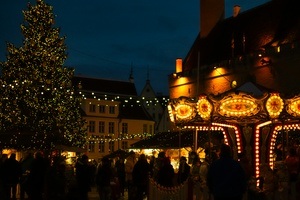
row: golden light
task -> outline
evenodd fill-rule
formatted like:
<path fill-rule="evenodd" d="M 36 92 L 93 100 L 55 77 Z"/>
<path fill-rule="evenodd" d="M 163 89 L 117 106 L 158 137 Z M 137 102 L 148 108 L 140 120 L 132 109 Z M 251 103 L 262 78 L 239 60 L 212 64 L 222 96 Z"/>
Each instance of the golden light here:
<path fill-rule="evenodd" d="M 282 111 L 284 107 L 284 105 L 283 101 L 279 95 L 277 94 L 271 94 L 271 95 L 267 101 L 266 104 L 266 108 L 268 112 L 270 117 L 273 118 L 277 118 L 280 114 Z"/>
<path fill-rule="evenodd" d="M 175 121 L 172 108 L 171 105 L 169 105 L 167 106 L 168 110 L 169 116 L 171 122 L 175 122 Z"/>
<path fill-rule="evenodd" d="M 291 103 L 288 104 L 287 108 L 287 112 L 292 115 L 295 116 L 300 116 L 300 99 L 298 98 L 299 99 L 292 100 Z"/>
<path fill-rule="evenodd" d="M 224 116 L 229 117 L 233 116 L 235 117 L 246 116 L 250 116 L 254 115 L 259 111 L 258 108 L 258 107 L 254 100 L 240 97 L 233 97 L 233 98 L 222 101 L 219 108 L 219 113 Z"/>
<path fill-rule="evenodd" d="M 193 108 L 189 105 L 183 104 L 179 104 L 181 105 L 177 105 L 175 108 L 176 117 L 180 119 L 186 119 L 190 117 L 191 117 L 193 110 Z"/>
<path fill-rule="evenodd" d="M 176 73 L 182 72 L 182 60 L 183 59 L 180 58 L 176 59 Z"/>
<path fill-rule="evenodd" d="M 209 118 L 211 115 L 212 110 L 212 106 L 210 102 L 204 97 L 200 97 L 200 98 L 197 103 L 197 108 L 198 114 L 199 114 L 201 118 L 205 119 L 209 119 Z"/>

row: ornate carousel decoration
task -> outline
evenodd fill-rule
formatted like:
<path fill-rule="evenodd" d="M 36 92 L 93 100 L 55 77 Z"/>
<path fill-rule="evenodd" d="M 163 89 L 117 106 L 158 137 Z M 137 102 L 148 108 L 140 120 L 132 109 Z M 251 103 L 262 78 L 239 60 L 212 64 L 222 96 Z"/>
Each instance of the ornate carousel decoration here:
<path fill-rule="evenodd" d="M 193 119 L 196 115 L 195 103 L 191 99 L 184 97 L 182 97 L 169 104 L 168 108 L 169 112 L 170 119 L 179 122 L 186 122 Z"/>
<path fill-rule="evenodd" d="M 282 99 L 279 95 L 278 93 L 272 93 L 268 99 L 267 98 L 266 104 L 266 108 L 270 117 L 273 118 L 278 118 L 284 107 L 284 103 Z"/>
<path fill-rule="evenodd" d="M 197 111 L 201 118 L 205 120 L 208 120 L 210 118 L 212 111 L 213 107 L 211 103 L 209 102 L 205 96 L 201 96 L 200 98 L 199 96 L 199 99 L 197 103 Z"/>
<path fill-rule="evenodd" d="M 294 99 L 285 100 L 287 101 L 287 105 L 286 110 L 289 114 L 295 117 L 299 117 L 300 115 L 300 97 L 296 97 L 298 98 L 292 98 Z"/>
<path fill-rule="evenodd" d="M 234 95 L 236 94 L 225 97 L 221 102 L 220 102 L 218 110 L 219 114 L 225 117 L 248 117 L 252 116 L 256 114 L 260 111 L 259 107 L 255 100 L 251 96 L 245 95 Z"/>

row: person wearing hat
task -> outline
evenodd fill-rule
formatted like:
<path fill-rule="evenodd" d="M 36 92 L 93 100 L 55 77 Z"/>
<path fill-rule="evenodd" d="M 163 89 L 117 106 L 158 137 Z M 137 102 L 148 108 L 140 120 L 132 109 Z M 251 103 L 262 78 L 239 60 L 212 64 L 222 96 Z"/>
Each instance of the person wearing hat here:
<path fill-rule="evenodd" d="M 177 182 L 178 184 L 182 184 L 183 182 L 187 180 L 190 174 L 190 167 L 187 163 L 187 161 L 186 157 L 182 156 L 181 155 L 179 166 L 178 174 L 177 178 Z"/>

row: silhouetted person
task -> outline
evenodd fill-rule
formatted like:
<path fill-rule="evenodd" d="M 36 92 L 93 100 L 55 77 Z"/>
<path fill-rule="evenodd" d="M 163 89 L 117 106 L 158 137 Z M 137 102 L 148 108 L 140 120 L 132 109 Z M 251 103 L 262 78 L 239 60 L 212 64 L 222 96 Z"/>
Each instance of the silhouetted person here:
<path fill-rule="evenodd" d="M 237 161 L 232 158 L 232 154 L 230 146 L 223 144 L 220 150 L 220 158 L 216 160 L 210 165 L 207 176 L 207 182 L 210 192 L 214 196 L 214 200 L 242 200 L 244 194 L 246 190 L 247 183 L 245 173 L 242 167 Z"/>
<path fill-rule="evenodd" d="M 182 156 L 180 159 L 179 170 L 178 169 L 177 182 L 178 184 L 182 184 L 183 182 L 187 180 L 190 174 L 190 167 L 187 163 L 187 161 L 186 157 Z"/>
<path fill-rule="evenodd" d="M 134 185 L 137 189 L 136 200 L 143 200 L 143 196 L 148 194 L 147 191 L 148 184 L 150 173 L 150 165 L 147 161 L 146 156 L 143 154 L 141 154 L 138 160 L 134 166 L 134 168 L 132 173 L 133 179 L 133 183 Z"/>
<path fill-rule="evenodd" d="M 66 176 L 66 165 L 64 161 L 61 157 L 55 157 L 52 165 L 48 171 L 46 178 L 46 188 L 47 200 L 64 200 L 66 196 L 67 179 Z"/>
<path fill-rule="evenodd" d="M 16 200 L 17 184 L 19 183 L 22 172 L 21 171 L 21 167 L 20 163 L 16 160 L 16 154 L 14 153 L 12 153 L 8 159 L 4 162 L 3 166 L 4 166 L 3 170 L 4 174 L 4 180 L 3 178 L 4 184 L 4 188 L 6 195 L 7 196 L 11 198 L 12 200 Z"/>
<path fill-rule="evenodd" d="M 126 183 L 125 178 L 126 177 L 125 172 L 125 166 L 124 159 L 121 157 L 120 157 L 115 164 L 116 171 L 119 182 L 121 195 L 124 196 L 124 191 Z"/>
<path fill-rule="evenodd" d="M 22 171 L 22 175 L 20 179 L 20 200 L 24 200 L 25 199 L 25 195 L 27 192 L 28 180 L 28 176 L 30 172 L 30 168 L 33 160 L 34 158 L 33 154 L 31 152 L 27 152 L 24 158 L 21 159 L 20 162 L 21 167 Z"/>
<path fill-rule="evenodd" d="M 97 171 L 96 178 L 96 186 L 97 184 L 100 200 L 108 200 L 112 199 L 112 193 L 111 180 L 113 180 L 115 176 L 115 173 L 110 161 L 107 157 L 102 158 L 102 162 Z"/>
<path fill-rule="evenodd" d="M 240 161 L 238 161 L 242 167 L 244 169 L 247 181 L 249 181 L 252 176 L 253 176 L 253 172 L 252 167 L 250 161 L 247 156 L 246 152 L 243 152 L 238 154 L 238 160 Z"/>
<path fill-rule="evenodd" d="M 132 173 L 134 166 L 135 165 L 137 161 L 136 162 L 136 157 L 135 152 L 131 151 L 129 154 L 129 155 L 126 159 L 125 165 L 126 181 L 128 192 L 129 199 L 131 199 L 131 195 L 132 196 L 134 191 L 133 190 L 133 186 Z"/>
<path fill-rule="evenodd" d="M 161 168 L 159 169 L 158 173 L 158 177 L 157 182 L 161 185 L 165 187 L 172 187 L 174 185 L 173 182 L 173 181 L 175 174 L 173 166 L 171 164 L 170 159 L 169 157 L 165 157 L 163 161 L 163 164 Z"/>
<path fill-rule="evenodd" d="M 153 166 L 153 178 L 156 182 L 158 179 L 158 172 L 162 166 L 163 166 L 165 157 L 166 157 L 165 152 L 160 152 L 159 151 L 158 156 L 159 157 L 155 158 Z"/>
<path fill-rule="evenodd" d="M 2 154 L 0 160 L 0 199 L 2 200 L 2 199 L 4 200 L 9 199 L 9 196 L 5 196 L 8 195 L 3 191 L 5 191 L 4 188 L 4 180 L 5 172 L 4 168 L 5 168 L 4 164 L 7 159 L 8 159 L 8 155 L 6 154 Z"/>
<path fill-rule="evenodd" d="M 91 187 L 91 169 L 88 163 L 88 156 L 86 155 L 82 155 L 81 159 L 78 160 L 75 165 L 76 171 L 76 178 L 80 200 L 87 200 L 88 198 L 88 192 L 90 191 Z"/>
<path fill-rule="evenodd" d="M 300 161 L 295 148 L 291 147 L 289 151 L 289 153 L 285 160 L 285 161 L 289 175 L 290 190 L 289 195 L 290 193 L 290 199 L 295 200 L 293 199 L 297 199 L 297 185 L 299 173 L 300 165 Z"/>
<path fill-rule="evenodd" d="M 34 159 L 33 160 L 30 168 L 30 172 L 28 176 L 28 196 L 30 199 L 31 200 L 42 200 L 43 198 L 44 191 L 45 187 L 45 177 L 47 169 L 48 168 L 46 160 L 41 152 L 37 151 L 34 155 Z"/>
<path fill-rule="evenodd" d="M 200 173 L 201 162 L 199 157 L 198 154 L 196 154 L 193 159 L 193 163 L 191 168 L 191 172 L 190 176 L 192 185 L 193 193 L 193 198 L 197 200 L 199 200 L 201 198 L 202 194 L 200 190 L 202 181 Z"/>

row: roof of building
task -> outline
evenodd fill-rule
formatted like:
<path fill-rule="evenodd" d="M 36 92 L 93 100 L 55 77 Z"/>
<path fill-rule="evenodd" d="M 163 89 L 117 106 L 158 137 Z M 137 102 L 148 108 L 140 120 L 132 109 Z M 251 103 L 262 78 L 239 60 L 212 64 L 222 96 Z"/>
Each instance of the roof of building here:
<path fill-rule="evenodd" d="M 274 0 L 254 8 L 240 13 L 239 13 L 237 17 L 231 17 L 219 22 L 212 30 L 207 37 L 201 38 L 198 36 L 184 61 L 183 68 L 184 71 L 197 67 L 199 53 L 200 51 L 200 66 L 204 66 L 230 59 L 235 56 L 243 55 L 259 51 L 264 48 L 285 44 L 297 41 L 299 42 L 300 36 L 300 13 L 296 4 L 297 0 L 291 0 L 287 1 L 281 0 Z"/>
<path fill-rule="evenodd" d="M 84 77 L 78 76 L 74 76 L 73 81 L 74 85 L 79 86 L 81 91 L 88 91 L 96 93 L 106 94 L 108 95 L 112 94 L 116 96 L 118 95 L 125 96 L 137 96 L 137 93 L 135 85 L 133 82 L 127 81 L 112 80 L 95 78 Z"/>
<path fill-rule="evenodd" d="M 78 86 L 80 84 L 79 90 L 88 93 L 92 93 L 110 96 L 112 98 L 119 96 L 118 100 L 121 102 L 119 112 L 119 118 L 132 119 L 145 120 L 149 120 L 153 121 L 152 117 L 149 114 L 142 105 L 142 104 L 137 101 L 138 98 L 135 85 L 133 82 L 125 81 L 112 80 L 84 77 L 74 76 L 73 83 Z M 90 96 L 87 93 L 86 96 Z"/>
<path fill-rule="evenodd" d="M 150 115 L 140 103 L 134 102 L 130 103 L 124 102 L 120 105 L 119 112 L 119 118 L 131 119 L 148 120 L 153 121 L 153 119 Z"/>

